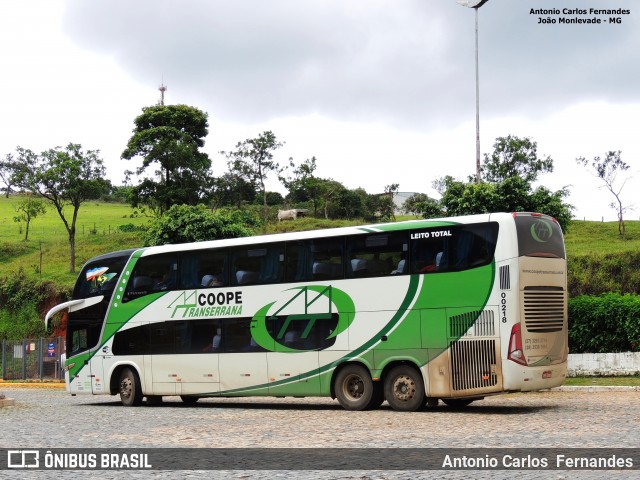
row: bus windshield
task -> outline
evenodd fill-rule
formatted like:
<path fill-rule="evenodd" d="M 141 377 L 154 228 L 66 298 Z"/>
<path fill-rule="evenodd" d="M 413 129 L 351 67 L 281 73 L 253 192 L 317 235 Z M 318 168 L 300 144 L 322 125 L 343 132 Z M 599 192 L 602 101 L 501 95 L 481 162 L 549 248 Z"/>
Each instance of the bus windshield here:
<path fill-rule="evenodd" d="M 92 297 L 104 296 L 101 300 L 87 307 L 69 313 L 67 329 L 67 345 L 68 357 L 92 348 L 97 345 L 108 305 L 120 275 L 130 256 L 133 251 L 126 251 L 100 257 L 93 259 L 85 265 L 77 280 L 72 299 L 86 299 Z"/>
<path fill-rule="evenodd" d="M 115 256 L 106 256 L 100 259 L 93 260 L 85 265 L 77 280 L 73 294 L 73 299 L 82 299 L 102 295 L 110 296 L 114 289 L 120 274 L 130 256 L 130 254 Z"/>

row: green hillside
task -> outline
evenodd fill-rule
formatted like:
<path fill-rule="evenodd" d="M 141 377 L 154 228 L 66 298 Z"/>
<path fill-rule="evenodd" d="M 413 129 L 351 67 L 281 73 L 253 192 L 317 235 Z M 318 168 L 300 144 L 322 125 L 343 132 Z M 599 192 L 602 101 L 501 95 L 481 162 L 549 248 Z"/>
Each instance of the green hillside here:
<path fill-rule="evenodd" d="M 25 224 L 15 222 L 13 218 L 17 215 L 15 207 L 23 197 L 18 196 L 0 197 L 0 276 L 6 276 L 21 270 L 30 277 L 45 280 L 51 280 L 62 285 L 72 285 L 75 280 L 75 274 L 69 273 L 69 249 L 68 234 L 62 221 L 53 207 L 48 204 L 46 214 L 36 217 L 31 223 L 28 241 L 24 241 L 25 231 Z M 139 215 L 128 205 L 118 203 L 92 202 L 81 206 L 76 226 L 76 267 L 81 267 L 84 261 L 98 254 L 141 245 L 139 233 L 128 233 L 121 231 L 147 223 L 149 219 Z"/>
<path fill-rule="evenodd" d="M 623 240 L 618 234 L 617 222 L 607 222 L 573 221 L 565 237 L 569 264 L 569 283 L 571 296 L 586 293 L 594 294 L 603 291 L 640 292 L 640 221 L 631 221 L 626 224 L 627 235 Z M 69 250 L 67 233 L 61 220 L 53 208 L 48 205 L 46 214 L 38 217 L 32 222 L 28 241 L 24 242 L 24 224 L 20 225 L 12 220 L 16 215 L 15 207 L 21 197 L 12 195 L 9 199 L 0 196 L 0 278 L 22 270 L 28 277 L 40 280 L 50 280 L 62 286 L 71 286 L 75 280 L 75 274 L 69 273 Z M 140 232 L 122 231 L 146 224 L 150 218 L 140 215 L 128 205 L 118 203 L 90 202 L 81 207 L 77 224 L 76 265 L 78 269 L 89 258 L 102 253 L 142 245 Z M 290 222 L 277 223 L 269 227 L 269 232 L 297 229 L 326 228 L 333 226 L 343 226 L 355 222 L 331 221 L 308 218 Z"/>

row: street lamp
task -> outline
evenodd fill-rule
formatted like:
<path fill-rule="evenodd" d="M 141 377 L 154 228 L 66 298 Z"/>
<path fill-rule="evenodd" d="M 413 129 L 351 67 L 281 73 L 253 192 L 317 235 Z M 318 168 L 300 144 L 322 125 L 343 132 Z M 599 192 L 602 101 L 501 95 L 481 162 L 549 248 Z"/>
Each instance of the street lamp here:
<path fill-rule="evenodd" d="M 476 87 L 476 183 L 481 183 L 480 164 L 480 147 L 479 124 L 479 89 L 478 56 L 478 9 L 489 0 L 457 0 L 457 3 L 463 6 L 475 9 L 475 65 Z"/>

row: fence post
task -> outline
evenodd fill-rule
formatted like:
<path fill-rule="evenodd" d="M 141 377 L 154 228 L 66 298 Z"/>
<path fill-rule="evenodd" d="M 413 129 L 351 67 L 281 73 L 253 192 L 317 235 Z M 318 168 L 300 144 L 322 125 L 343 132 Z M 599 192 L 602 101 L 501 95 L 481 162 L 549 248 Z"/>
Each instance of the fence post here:
<path fill-rule="evenodd" d="M 38 353 L 39 357 L 39 376 L 40 380 L 42 380 L 44 375 L 44 361 L 43 356 L 44 350 L 43 352 L 44 338 L 40 337 Z"/>
<path fill-rule="evenodd" d="M 2 344 L 2 379 L 6 379 L 6 339 L 3 339 Z"/>
<path fill-rule="evenodd" d="M 59 336 L 58 339 L 58 359 L 60 367 L 59 373 L 60 377 L 60 379 L 64 380 L 65 378 L 65 365 L 63 364 L 62 357 L 63 352 L 62 351 L 65 345 L 64 344 L 65 340 L 64 337 Z"/>
<path fill-rule="evenodd" d="M 27 340 L 23 338 L 21 349 L 22 347 L 22 379 L 26 381 L 27 373 Z"/>

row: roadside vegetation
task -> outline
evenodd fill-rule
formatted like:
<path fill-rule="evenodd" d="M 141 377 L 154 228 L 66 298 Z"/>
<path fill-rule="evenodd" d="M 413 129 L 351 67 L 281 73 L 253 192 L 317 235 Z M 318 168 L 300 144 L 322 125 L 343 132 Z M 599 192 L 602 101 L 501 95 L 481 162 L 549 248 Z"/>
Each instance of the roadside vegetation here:
<path fill-rule="evenodd" d="M 134 247 L 363 224 L 398 221 L 407 218 L 432 218 L 504 211 L 540 212 L 555 217 L 565 233 L 568 256 L 569 326 L 572 351 L 595 352 L 640 348 L 640 222 L 624 220 L 629 207 L 622 199 L 628 166 L 621 158 L 621 152 L 610 152 L 593 160 L 577 157 L 577 164 L 594 172 L 594 178 L 612 193 L 618 222 L 607 223 L 571 221 L 573 208 L 568 202 L 569 186 L 553 192 L 543 185 L 543 175 L 553 173 L 553 158 L 539 153 L 535 140 L 508 135 L 496 139 L 491 153 L 485 153 L 480 171 L 463 181 L 449 176 L 429 180 L 441 198 L 435 199 L 417 191 L 406 199 L 402 208 L 406 217 L 400 217 L 393 198 L 401 189 L 395 177 L 380 192 L 368 192 L 361 188 L 350 189 L 336 179 L 317 177 L 318 158 L 289 159 L 287 165 L 278 162 L 278 151 L 284 143 L 271 130 L 239 142 L 233 151 L 220 152 L 227 160 L 227 171 L 214 177 L 211 159 L 201 150 L 209 132 L 208 113 L 187 105 L 146 106 L 134 121 L 133 135 L 123 147 L 122 160 L 135 160 L 139 167 L 125 171 L 124 185 L 114 185 L 106 177 L 104 163 L 97 150 L 87 150 L 73 142 L 38 153 L 19 145 L 0 162 L 0 263 L 0 339 L 38 334 L 39 320 L 49 306 L 69 297 L 80 266 L 88 259 L 99 254 Z M 276 179 L 287 193 L 267 191 L 265 186 Z M 304 216 L 292 221 L 278 221 L 280 209 L 289 217 Z"/>

